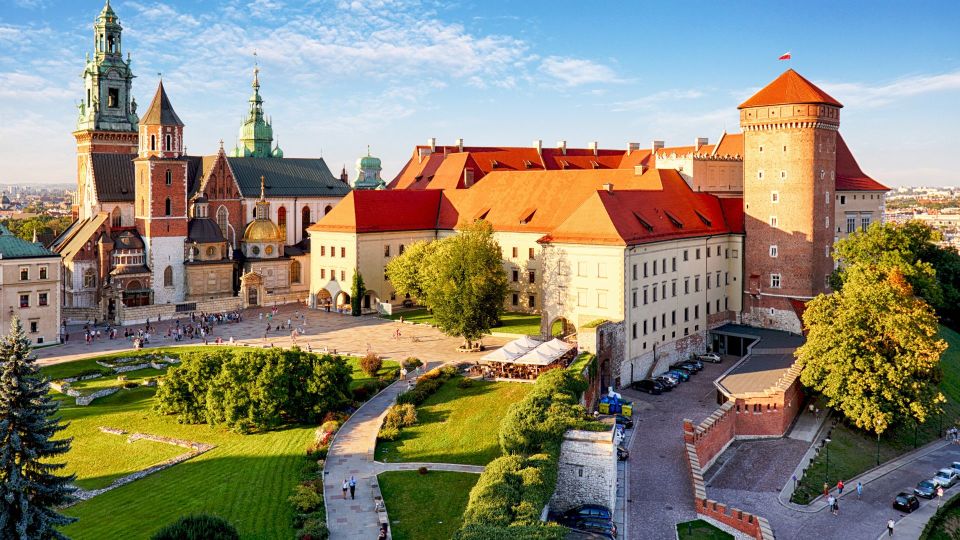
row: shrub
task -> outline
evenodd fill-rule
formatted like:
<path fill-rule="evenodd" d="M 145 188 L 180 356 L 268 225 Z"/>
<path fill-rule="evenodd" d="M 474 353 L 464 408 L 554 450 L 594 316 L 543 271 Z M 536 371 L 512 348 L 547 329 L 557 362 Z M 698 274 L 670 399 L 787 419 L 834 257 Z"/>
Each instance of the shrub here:
<path fill-rule="evenodd" d="M 392 426 L 388 426 L 384 425 L 380 430 L 378 434 L 378 439 L 386 441 L 393 441 L 399 438 L 400 434 L 399 428 Z"/>
<path fill-rule="evenodd" d="M 399 404 L 391 407 L 384 419 L 384 425 L 400 428 L 412 426 L 417 422 L 417 413 L 415 407 L 411 404 Z"/>
<path fill-rule="evenodd" d="M 342 422 L 338 420 L 328 420 L 324 421 L 318 429 L 316 433 L 317 438 L 319 439 L 323 433 L 336 433 L 341 426 Z"/>
<path fill-rule="evenodd" d="M 299 478 L 301 482 L 318 479 L 322 473 L 322 469 L 318 463 L 314 460 L 304 460 L 299 473 Z"/>
<path fill-rule="evenodd" d="M 294 494 L 287 498 L 295 510 L 301 513 L 307 513 L 312 512 L 323 506 L 323 500 L 322 495 L 317 492 L 311 485 L 301 484 L 295 488 Z"/>
<path fill-rule="evenodd" d="M 369 399 L 370 395 L 369 390 L 365 385 L 362 385 L 351 389 L 351 396 L 353 401 L 358 402 L 363 402 Z"/>
<path fill-rule="evenodd" d="M 401 361 L 401 365 L 405 370 L 411 371 L 423 365 L 422 361 L 415 357 L 409 357 Z"/>
<path fill-rule="evenodd" d="M 326 458 L 329 448 L 325 442 L 315 442 L 308 445 L 306 451 L 307 457 L 313 461 L 315 461 Z"/>
<path fill-rule="evenodd" d="M 123 388 L 129 389 L 136 388 L 140 385 L 139 384 L 135 382 L 127 382 L 123 384 Z"/>
<path fill-rule="evenodd" d="M 375 353 L 371 352 L 360 359 L 360 366 L 363 372 L 370 377 L 375 377 L 383 365 L 383 361 L 381 357 Z"/>
<path fill-rule="evenodd" d="M 426 475 L 429 471 L 426 466 L 422 466 L 418 468 L 418 474 L 422 475 Z"/>
<path fill-rule="evenodd" d="M 182 517 L 153 534 L 150 540 L 239 540 L 240 536 L 234 527 L 228 522 L 220 517 L 203 514 L 195 514 Z"/>
<path fill-rule="evenodd" d="M 457 383 L 458 388 L 463 389 L 467 389 L 473 387 L 476 382 L 472 379 L 464 377 Z"/>
<path fill-rule="evenodd" d="M 296 536 L 299 540 L 327 540 L 329 537 L 329 531 L 324 516 L 320 516 L 312 517 L 305 520 L 302 527 L 297 531 Z"/>

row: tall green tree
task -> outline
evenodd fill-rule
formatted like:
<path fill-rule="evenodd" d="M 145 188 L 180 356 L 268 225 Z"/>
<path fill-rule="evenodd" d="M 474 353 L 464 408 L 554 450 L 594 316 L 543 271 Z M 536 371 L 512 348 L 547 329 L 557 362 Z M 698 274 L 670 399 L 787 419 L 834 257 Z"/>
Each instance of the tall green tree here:
<path fill-rule="evenodd" d="M 880 434 L 896 421 L 909 418 L 921 424 L 931 415 L 939 412 L 945 399 L 937 386 L 941 376 L 939 365 L 940 357 L 947 345 L 938 335 L 937 317 L 927 303 L 915 295 L 907 277 L 897 265 L 889 268 L 859 263 L 846 268 L 843 289 L 831 295 L 820 295 L 808 303 L 803 317 L 808 333 L 806 343 L 795 352 L 801 368 L 800 382 L 827 396 L 829 405 L 838 410 L 859 428 Z"/>
<path fill-rule="evenodd" d="M 402 294 L 409 293 L 430 309 L 439 328 L 448 335 L 462 337 L 467 348 L 498 323 L 504 309 L 504 300 L 508 291 L 508 283 L 502 264 L 500 247 L 494 239 L 492 227 L 487 222 L 480 220 L 450 237 L 424 245 L 415 244 L 402 255 L 392 260 L 387 269 L 388 276 L 395 289 Z"/>
<path fill-rule="evenodd" d="M 407 247 L 403 253 L 398 255 L 388 262 L 385 270 L 388 278 L 393 288 L 398 294 L 407 295 L 421 302 L 424 297 L 422 271 L 424 267 L 424 262 L 438 244 L 437 242 L 418 241 Z"/>
<path fill-rule="evenodd" d="M 19 317 L 12 320 L 10 333 L 0 341 L 0 358 L 3 362 L 0 378 L 0 539 L 60 539 L 67 538 L 55 528 L 74 522 L 75 518 L 65 516 L 57 512 L 57 507 L 72 501 L 75 488 L 70 486 L 76 475 L 57 475 L 66 465 L 51 460 L 68 452 L 72 439 L 55 439 L 56 434 L 66 427 L 57 414 L 60 405 L 49 394 L 49 381 L 40 373 L 31 354 L 30 340 L 25 336 Z"/>
<path fill-rule="evenodd" d="M 361 316 L 361 298 L 365 295 L 366 291 L 363 279 L 359 269 L 355 269 L 352 281 L 351 290 L 351 311 L 353 316 Z"/>

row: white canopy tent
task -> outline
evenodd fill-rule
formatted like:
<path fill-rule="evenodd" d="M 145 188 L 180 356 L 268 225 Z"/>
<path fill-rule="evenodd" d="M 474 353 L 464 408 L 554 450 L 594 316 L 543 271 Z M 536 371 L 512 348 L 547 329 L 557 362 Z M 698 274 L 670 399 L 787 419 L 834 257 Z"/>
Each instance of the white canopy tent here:
<path fill-rule="evenodd" d="M 539 345 L 522 356 L 514 360 L 513 363 L 525 365 L 548 366 L 559 359 L 569 352 L 575 346 L 559 339 L 555 338 L 550 341 Z"/>
<path fill-rule="evenodd" d="M 496 350 L 486 355 L 482 358 L 484 361 L 491 362 L 512 363 L 517 359 L 534 350 L 543 343 L 535 339 L 525 336 L 508 343 Z"/>

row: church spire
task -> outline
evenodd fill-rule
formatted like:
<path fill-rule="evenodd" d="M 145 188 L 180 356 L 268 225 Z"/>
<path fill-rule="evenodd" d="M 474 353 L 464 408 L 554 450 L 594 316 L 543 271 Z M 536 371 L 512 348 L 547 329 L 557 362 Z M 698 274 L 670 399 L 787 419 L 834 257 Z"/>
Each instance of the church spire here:
<path fill-rule="evenodd" d="M 77 130 L 95 130 L 129 132 L 136 132 L 138 120 L 135 101 L 131 99 L 132 75 L 129 54 L 125 62 L 122 53 L 122 27 L 108 0 L 94 22 L 94 55 L 88 58 L 82 76 L 85 82 L 85 95 L 78 107 Z"/>
<path fill-rule="evenodd" d="M 282 151 L 273 151 L 273 134 L 271 122 L 265 115 L 263 109 L 263 100 L 260 94 L 259 65 L 254 52 L 255 59 L 252 84 L 253 92 L 248 101 L 248 111 L 239 131 L 239 144 L 231 153 L 231 157 L 282 157 Z"/>

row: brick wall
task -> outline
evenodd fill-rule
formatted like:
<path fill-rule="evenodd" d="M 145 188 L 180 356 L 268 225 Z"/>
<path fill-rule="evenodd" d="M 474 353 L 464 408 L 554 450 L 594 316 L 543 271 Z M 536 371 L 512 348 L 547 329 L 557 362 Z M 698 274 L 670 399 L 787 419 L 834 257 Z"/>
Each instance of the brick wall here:
<path fill-rule="evenodd" d="M 778 437 L 784 435 L 799 412 L 803 397 L 802 390 L 798 379 L 794 378 L 784 393 L 779 392 L 771 396 L 735 400 L 736 424 L 736 437 L 743 438 Z"/>
<path fill-rule="evenodd" d="M 712 415 L 695 427 L 690 420 L 684 420 L 684 432 L 685 442 L 694 444 L 698 458 L 704 469 L 708 469 L 719 455 L 735 440 L 738 416 L 734 410 L 733 402 L 727 402 L 715 411 Z"/>

